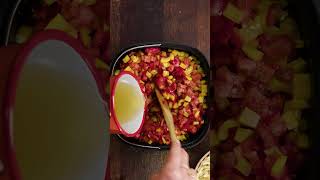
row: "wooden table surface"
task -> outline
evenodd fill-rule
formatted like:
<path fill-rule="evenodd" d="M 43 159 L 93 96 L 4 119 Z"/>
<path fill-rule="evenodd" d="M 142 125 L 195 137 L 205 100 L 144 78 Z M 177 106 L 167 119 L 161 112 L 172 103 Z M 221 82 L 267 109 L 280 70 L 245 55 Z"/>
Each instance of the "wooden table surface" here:
<path fill-rule="evenodd" d="M 191 46 L 198 48 L 209 60 L 210 58 L 210 9 L 209 0 L 111 0 L 111 15 L 110 19 L 111 27 L 111 53 L 113 56 L 123 48 L 136 43 L 161 41 L 168 42 L 174 42 Z M 112 180 L 126 179 L 131 180 L 141 180 L 148 179 L 152 173 L 160 169 L 163 165 L 167 155 L 167 151 L 143 149 L 130 146 L 124 143 L 115 136 L 111 136 L 111 143 L 110 148 L 111 176 Z M 194 168 L 197 162 L 209 149 L 209 141 L 207 137 L 202 143 L 188 151 L 190 158 L 190 166 Z"/>

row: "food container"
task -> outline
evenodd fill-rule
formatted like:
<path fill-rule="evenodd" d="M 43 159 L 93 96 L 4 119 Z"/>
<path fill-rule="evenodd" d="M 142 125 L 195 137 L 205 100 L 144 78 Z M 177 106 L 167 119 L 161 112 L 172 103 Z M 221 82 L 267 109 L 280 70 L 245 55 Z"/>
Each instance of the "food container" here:
<path fill-rule="evenodd" d="M 91 58 L 85 54 L 82 46 L 74 39 L 62 32 L 54 30 L 48 30 L 37 34 L 19 50 L 12 66 L 8 67 L 10 72 L 3 103 L 2 120 L 4 125 L 5 147 L 9 173 L 14 180 L 31 179 L 37 180 L 44 179 L 76 179 L 89 180 L 93 178 L 101 180 L 105 178 L 109 145 L 109 134 L 108 130 L 109 114 L 106 103 L 106 96 L 103 90 L 103 85 L 97 75 L 97 71 L 93 66 Z"/>
<path fill-rule="evenodd" d="M 174 49 L 186 52 L 194 56 L 199 60 L 200 64 L 203 69 L 206 76 L 205 79 L 208 83 L 208 87 L 210 87 L 210 70 L 208 62 L 204 55 L 198 50 L 194 48 L 188 46 L 168 43 L 145 43 L 141 44 L 138 44 L 127 48 L 121 51 L 117 57 L 113 60 L 111 67 L 111 76 L 113 76 L 115 71 L 117 70 L 122 62 L 122 59 L 128 54 L 133 51 L 145 50 L 145 48 L 156 47 L 160 48 L 163 50 Z M 210 123 L 208 117 L 208 109 L 203 118 L 205 123 L 201 127 L 196 134 L 190 134 L 189 138 L 182 142 L 182 146 L 186 148 L 190 148 L 195 146 L 201 142 L 206 136 L 209 129 Z M 129 138 L 122 135 L 116 135 L 126 143 L 138 147 L 156 149 L 167 149 L 170 147 L 167 145 L 150 145 L 146 143 L 141 142 L 134 138 Z M 207 103 L 209 103 L 210 97 L 210 91 L 206 99 Z"/>
<path fill-rule="evenodd" d="M 209 151 L 200 159 L 195 168 L 197 174 L 197 178 L 199 174 L 200 173 L 202 172 L 199 172 L 201 168 L 201 166 L 204 166 L 202 165 L 209 162 L 205 162 L 205 159 L 208 158 L 210 159 L 212 155 L 210 155 L 210 151 Z M 210 174 L 210 164 L 208 168 L 209 168 L 209 173 L 207 174 Z"/>

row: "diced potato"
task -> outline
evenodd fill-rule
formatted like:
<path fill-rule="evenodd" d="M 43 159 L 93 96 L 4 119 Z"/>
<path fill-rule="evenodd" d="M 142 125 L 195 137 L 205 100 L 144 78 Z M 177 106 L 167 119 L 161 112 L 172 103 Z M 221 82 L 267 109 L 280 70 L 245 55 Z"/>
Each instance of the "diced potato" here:
<path fill-rule="evenodd" d="M 127 71 L 133 73 L 135 72 L 130 68 L 132 67 L 128 66 L 123 70 L 125 71 Z"/>
<path fill-rule="evenodd" d="M 217 134 L 216 131 L 212 130 L 211 132 L 210 130 L 209 140 L 210 138 L 210 146 L 214 147 L 220 144 L 218 143 L 220 142 Z"/>
<path fill-rule="evenodd" d="M 244 125 L 252 128 L 256 128 L 257 125 L 260 119 L 260 117 L 257 113 L 246 107 L 245 108 L 242 112 L 239 118 L 239 122 Z"/>
<path fill-rule="evenodd" d="M 245 54 L 251 59 L 255 61 L 259 61 L 262 60 L 262 59 L 264 55 L 265 54 L 254 47 L 250 45 L 246 44 L 247 45 L 243 45 L 242 49 Z"/>
<path fill-rule="evenodd" d="M 225 17 L 238 24 L 240 24 L 243 19 L 245 15 L 245 13 L 235 6 L 230 2 L 229 2 L 224 11 L 223 14 Z"/>
<path fill-rule="evenodd" d="M 146 75 L 149 79 L 153 76 L 152 75 L 151 73 L 147 71 L 146 74 Z"/>
<path fill-rule="evenodd" d="M 169 56 L 168 58 L 163 58 L 165 57 L 161 58 L 160 62 L 163 63 L 168 63 L 170 60 Z"/>
<path fill-rule="evenodd" d="M 192 73 L 193 67 L 191 66 L 189 67 L 184 71 L 186 75 L 190 75 Z"/>
<path fill-rule="evenodd" d="M 237 161 L 234 167 L 236 169 L 243 175 L 245 176 L 249 176 L 250 172 L 251 174 L 252 167 L 250 163 L 243 157 L 242 156 L 238 156 L 237 159 Z"/>
<path fill-rule="evenodd" d="M 233 120 L 227 120 L 219 127 L 218 132 L 218 137 L 220 141 L 223 141 L 227 139 L 229 134 L 229 129 L 234 128 L 239 126 L 239 123 L 237 121 Z"/>
<path fill-rule="evenodd" d="M 130 57 L 127 55 L 123 58 L 123 62 L 126 63 L 130 61 Z"/>
<path fill-rule="evenodd" d="M 97 69 L 108 70 L 109 68 L 109 66 L 100 59 L 98 58 L 96 58 L 95 63 Z"/>
<path fill-rule="evenodd" d="M 188 96 L 186 96 L 185 99 L 185 101 L 190 102 L 191 102 L 191 98 Z"/>
<path fill-rule="evenodd" d="M 300 73 L 305 71 L 306 69 L 306 67 L 307 65 L 305 60 L 301 58 L 297 58 L 299 59 L 293 61 L 289 63 L 288 64 L 289 67 L 296 73 Z"/>
<path fill-rule="evenodd" d="M 163 71 L 163 76 L 165 77 L 169 76 L 169 71 Z"/>
<path fill-rule="evenodd" d="M 272 155 L 278 156 L 282 155 L 282 154 L 278 147 L 276 146 L 274 146 L 268 149 L 264 150 L 264 153 L 268 156 L 274 156 Z"/>
<path fill-rule="evenodd" d="M 294 75 L 293 84 L 293 94 L 294 98 L 301 99 L 310 99 L 311 97 L 311 79 L 310 74 L 305 74 L 299 73 L 301 74 L 296 74 Z"/>
<path fill-rule="evenodd" d="M 234 140 L 239 143 L 243 142 L 244 141 L 250 136 L 253 134 L 253 130 L 241 128 L 238 128 L 234 137 Z"/>
<path fill-rule="evenodd" d="M 179 66 L 184 69 L 188 68 L 186 67 L 188 66 L 183 63 L 179 63 L 181 64 Z"/>
<path fill-rule="evenodd" d="M 245 43 L 252 42 L 250 41 L 256 40 L 257 37 L 263 33 L 263 28 L 260 21 L 258 16 L 254 21 L 250 21 L 249 23 L 245 25 L 240 29 L 239 28 L 238 32 L 242 41 Z"/>
<path fill-rule="evenodd" d="M 226 98 L 216 98 L 215 100 L 218 108 L 220 109 L 218 110 L 222 110 L 221 111 L 226 109 L 230 104 L 229 100 Z"/>
<path fill-rule="evenodd" d="M 156 75 L 158 73 L 157 70 L 152 70 L 151 73 L 152 75 Z"/>
<path fill-rule="evenodd" d="M 56 3 L 56 0 L 44 0 L 45 4 L 48 6 L 52 5 L 55 1 Z"/>
<path fill-rule="evenodd" d="M 283 82 L 275 78 L 272 78 L 269 84 L 269 87 L 271 91 L 276 92 L 280 92 L 291 93 L 291 89 L 290 84 Z"/>
<path fill-rule="evenodd" d="M 84 3 L 84 4 L 88 6 L 96 4 L 96 0 L 85 0 Z"/>
<path fill-rule="evenodd" d="M 283 155 L 279 157 L 273 165 L 271 171 L 271 176 L 275 177 L 279 177 L 283 171 L 284 170 L 287 159 L 287 158 L 288 157 Z"/>
<path fill-rule="evenodd" d="M 299 110 L 309 108 L 310 106 L 308 101 L 304 99 L 293 99 L 291 100 L 286 102 L 284 107 L 284 111 L 293 110 Z"/>
<path fill-rule="evenodd" d="M 120 70 L 116 70 L 114 74 L 117 75 L 120 73 Z"/>
<path fill-rule="evenodd" d="M 84 46 L 88 48 L 89 47 L 91 43 L 90 30 L 88 28 L 84 27 L 83 27 L 81 28 L 80 29 L 80 37 L 82 42 Z"/>
<path fill-rule="evenodd" d="M 288 129 L 288 130 L 292 130 L 297 128 L 299 124 L 298 124 L 301 118 L 301 112 L 298 110 L 292 110 L 284 112 L 282 116 L 281 115 L 281 119 L 285 122 Z"/>
<path fill-rule="evenodd" d="M 203 96 L 199 96 L 198 99 L 199 103 L 203 103 L 204 101 L 204 97 Z"/>
<path fill-rule="evenodd" d="M 135 63 L 140 63 L 140 58 L 137 56 L 133 56 L 135 55 L 131 56 L 131 58 L 134 64 Z"/>
<path fill-rule="evenodd" d="M 16 35 L 15 39 L 16 43 L 21 44 L 25 43 L 31 36 L 33 31 L 32 27 L 28 26 L 21 26 L 18 30 L 16 34 Z"/>
<path fill-rule="evenodd" d="M 78 32 L 72 25 L 67 22 L 61 14 L 57 14 L 49 23 L 45 29 L 54 29 L 66 32 L 67 33 L 73 37 L 76 38 L 78 37 Z"/>

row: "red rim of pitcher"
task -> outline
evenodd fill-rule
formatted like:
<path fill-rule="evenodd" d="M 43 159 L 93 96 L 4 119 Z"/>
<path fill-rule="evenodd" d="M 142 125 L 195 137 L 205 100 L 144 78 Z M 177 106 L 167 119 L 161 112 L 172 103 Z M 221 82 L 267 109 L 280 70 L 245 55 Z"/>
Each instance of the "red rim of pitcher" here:
<path fill-rule="evenodd" d="M 17 84 L 18 80 L 19 82 L 21 72 L 29 54 L 39 43 L 44 42 L 48 40 L 59 40 L 65 43 L 75 50 L 81 57 L 88 67 L 90 71 L 96 82 L 99 92 L 104 100 L 106 100 L 106 94 L 103 89 L 103 84 L 102 79 L 99 78 L 97 70 L 94 68 L 93 59 L 86 51 L 82 45 L 80 41 L 71 37 L 65 33 L 61 31 L 57 30 L 45 30 L 34 35 L 25 45 L 19 52 L 15 59 L 14 64 L 9 68 L 11 69 L 7 83 L 6 93 L 4 99 L 4 107 L 3 105 L 4 113 L 4 134 L 5 142 L 7 146 L 6 148 L 9 168 L 8 169 L 10 176 L 15 180 L 21 180 L 21 174 L 16 157 L 15 147 L 13 143 L 13 134 L 12 123 L 13 111 L 15 103 Z M 105 104 L 104 106 L 107 108 Z"/>
<path fill-rule="evenodd" d="M 111 96 L 110 101 L 111 113 L 112 117 L 118 128 L 120 132 L 124 135 L 128 137 L 134 137 L 138 135 L 136 134 L 139 134 L 141 130 L 145 120 L 145 116 L 144 116 L 146 108 L 146 103 L 144 103 L 144 110 L 142 120 L 140 125 L 136 132 L 132 133 L 131 134 L 125 131 L 121 126 L 116 116 L 115 109 L 114 100 L 115 90 L 117 83 L 122 76 L 125 75 L 129 75 L 133 77 L 137 82 L 142 93 L 144 95 L 143 87 L 142 86 L 139 82 L 139 80 L 134 74 L 130 72 L 124 71 L 113 77 L 114 78 L 111 83 L 112 83 Z"/>

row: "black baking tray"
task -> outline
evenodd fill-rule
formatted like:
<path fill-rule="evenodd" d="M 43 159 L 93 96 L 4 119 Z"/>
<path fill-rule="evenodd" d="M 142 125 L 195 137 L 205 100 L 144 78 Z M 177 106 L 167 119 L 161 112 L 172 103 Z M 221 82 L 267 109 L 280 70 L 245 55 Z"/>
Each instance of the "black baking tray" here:
<path fill-rule="evenodd" d="M 311 140 L 311 147 L 306 154 L 307 158 L 302 168 L 297 175 L 297 179 L 311 180 L 315 180 L 320 179 L 319 171 L 320 155 L 319 157 L 320 149 L 320 120 L 320 106 L 318 105 L 320 98 L 320 54 L 320 0 L 309 1 L 293 0 L 289 0 L 289 15 L 295 19 L 298 25 L 298 28 L 301 33 L 302 38 L 305 42 L 305 48 L 301 50 L 301 54 L 304 59 L 307 60 L 308 64 L 309 71 L 312 75 L 313 79 L 314 96 L 311 103 L 312 104 L 312 108 L 304 112 L 304 115 L 307 120 L 308 126 L 308 130 L 307 132 Z"/>
<path fill-rule="evenodd" d="M 128 54 L 133 51 L 137 51 L 142 50 L 142 52 L 145 48 L 152 47 L 158 47 L 162 50 L 174 49 L 186 52 L 195 57 L 199 60 L 200 64 L 203 69 L 206 76 L 205 79 L 208 83 L 208 87 L 210 87 L 210 70 L 208 62 L 206 58 L 198 49 L 184 45 L 177 44 L 171 43 L 139 43 L 141 44 L 136 44 L 124 49 L 113 59 L 111 67 L 111 76 L 115 75 L 114 74 L 115 70 L 119 69 L 119 65 L 121 64 L 123 58 Z M 189 138 L 181 143 L 184 148 L 191 148 L 197 145 L 204 139 L 208 132 L 210 125 L 210 121 L 208 118 L 208 108 L 203 117 L 204 123 L 201 127 L 196 134 L 189 134 Z M 156 149 L 167 149 L 171 146 L 166 145 L 154 144 L 149 145 L 149 144 L 142 142 L 134 138 L 129 138 L 122 135 L 117 135 L 121 140 L 130 145 L 143 148 Z M 210 91 L 208 91 L 208 95 L 206 99 L 207 104 L 209 105 L 211 97 Z"/>

